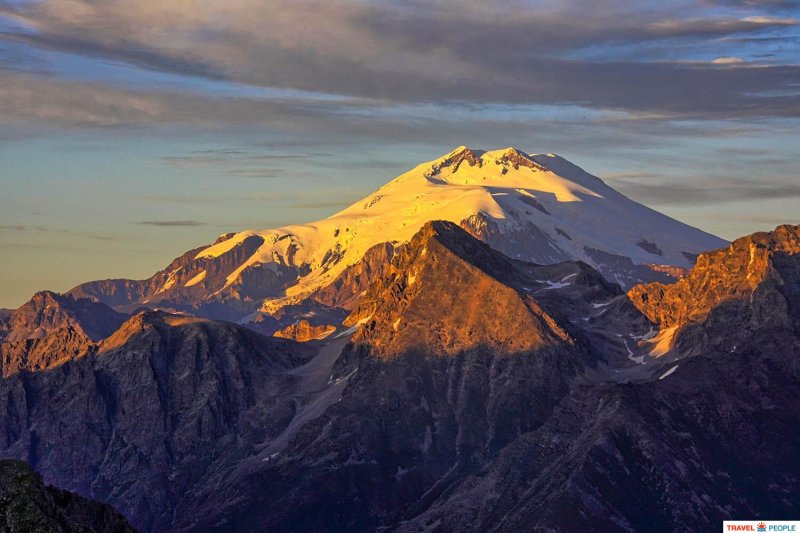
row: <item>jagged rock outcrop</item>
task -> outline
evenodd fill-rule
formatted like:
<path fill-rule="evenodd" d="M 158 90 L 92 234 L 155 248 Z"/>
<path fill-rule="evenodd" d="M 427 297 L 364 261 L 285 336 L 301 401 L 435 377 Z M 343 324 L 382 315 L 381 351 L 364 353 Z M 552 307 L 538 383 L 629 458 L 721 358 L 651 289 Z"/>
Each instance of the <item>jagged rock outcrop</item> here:
<path fill-rule="evenodd" d="M 299 342 L 307 342 L 313 340 L 319 340 L 323 339 L 332 333 L 337 329 L 334 325 L 311 325 L 308 320 L 303 319 L 280 330 L 272 334 L 276 337 L 287 338 Z"/>
<path fill-rule="evenodd" d="M 48 291 L 43 291 L 34 295 L 30 301 L 8 314 L 0 325 L 0 366 L 4 377 L 23 370 L 42 370 L 85 355 L 93 350 L 97 342 L 108 336 L 120 326 L 127 317 L 103 304 L 86 299 L 74 299 L 71 295 L 64 296 Z"/>
<path fill-rule="evenodd" d="M 12 460 L 0 460 L 0 529 L 7 533 L 134 533 L 125 518 L 108 505 L 86 499 L 75 494 L 50 486 L 45 486 L 41 479 L 26 462 Z"/>
<path fill-rule="evenodd" d="M 694 269 L 684 278 L 672 285 L 650 284 L 635 286 L 629 293 L 631 301 L 655 324 L 663 330 L 673 330 L 674 346 L 681 354 L 698 354 L 709 345 L 720 344 L 732 349 L 755 332 L 771 328 L 795 327 L 800 332 L 800 232 L 800 226 L 783 225 L 770 232 L 758 233 L 736 240 L 726 249 L 701 254 Z"/>
<path fill-rule="evenodd" d="M 295 324 L 302 322 L 308 323 L 311 328 L 326 328 L 340 326 L 348 314 L 345 309 L 338 307 L 332 307 L 318 302 L 312 299 L 307 299 L 299 303 L 285 306 L 270 314 L 259 314 L 246 324 L 247 327 L 265 335 L 274 335 L 281 330 L 290 331 Z"/>
<path fill-rule="evenodd" d="M 331 307 L 341 308 L 348 311 L 352 310 L 374 280 L 378 279 L 386 273 L 391 264 L 396 246 L 392 243 L 380 243 L 369 249 L 360 261 L 344 270 L 332 283 L 320 289 L 311 295 L 310 299 Z"/>
<path fill-rule="evenodd" d="M 523 290 L 525 275 L 511 261 L 479 241 L 468 237 L 456 224 L 437 221 L 425 225 L 397 254 L 388 273 L 375 281 L 346 322 L 351 325 L 359 321 L 366 322 L 353 337 L 353 343 L 368 343 L 374 355 L 390 357 L 414 351 L 429 354 L 453 355 L 482 346 L 496 353 L 517 354 L 563 343 L 570 344 L 574 342 L 566 331 Z M 529 279 L 528 285 L 534 286 L 536 281 Z"/>

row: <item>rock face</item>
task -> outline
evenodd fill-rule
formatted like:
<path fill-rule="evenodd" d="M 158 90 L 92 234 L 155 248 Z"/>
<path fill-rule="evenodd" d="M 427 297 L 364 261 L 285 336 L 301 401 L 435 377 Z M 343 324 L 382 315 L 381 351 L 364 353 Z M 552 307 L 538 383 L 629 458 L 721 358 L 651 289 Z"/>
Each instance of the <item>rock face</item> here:
<path fill-rule="evenodd" d="M 117 312 L 105 305 L 85 299 L 76 299 L 47 291 L 36 293 L 31 300 L 16 310 L 9 313 L 5 319 L 0 320 L 0 361 L 3 377 L 24 370 L 42 370 L 90 353 L 94 348 L 96 342 L 108 336 L 122 324 L 127 316 Z"/>
<path fill-rule="evenodd" d="M 454 223 L 433 222 L 424 226 L 407 245 L 400 249 L 387 274 L 376 281 L 346 323 L 366 322 L 353 337 L 353 342 L 371 345 L 374 356 L 395 357 L 411 352 L 427 354 L 452 355 L 481 347 L 503 354 L 522 353 L 561 344 L 575 344 L 568 333 L 528 295 L 523 286 L 536 286 L 536 281 L 513 262 L 477 240 L 468 238 Z"/>
<path fill-rule="evenodd" d="M 635 287 L 629 293 L 631 301 L 654 323 L 663 329 L 672 330 L 673 345 L 679 353 L 692 355 L 702 353 L 709 345 L 718 345 L 732 350 L 745 339 L 763 330 L 788 328 L 800 332 L 800 243 L 800 226 L 784 225 L 769 233 L 757 233 L 734 241 L 728 248 L 699 255 L 696 266 L 689 275 L 674 285 L 648 284 Z"/>
<path fill-rule="evenodd" d="M 360 261 L 344 270 L 332 283 L 315 292 L 309 299 L 328 306 L 344 309 L 350 311 L 357 304 L 364 292 L 369 288 L 373 281 L 384 275 L 390 266 L 395 249 L 395 245 L 391 243 L 381 243 L 369 249 Z"/>
<path fill-rule="evenodd" d="M 798 228 L 788 226 L 733 242 L 729 249 L 701 256 L 695 269 L 676 285 L 649 284 L 625 293 L 584 262 L 534 265 L 502 255 L 451 221 L 426 223 L 407 243 L 392 246 L 391 263 L 372 269 L 344 324 L 350 328 L 308 344 L 259 335 L 238 325 L 161 312 L 139 312 L 83 356 L 51 368 L 19 372 L 0 381 L 0 454 L 29 461 L 51 483 L 114 505 L 138 528 L 150 531 L 527 531 L 708 531 L 730 517 L 800 516 L 796 451 L 800 448 L 800 298 Z M 663 357 L 648 355 L 641 346 L 669 330 L 676 338 Z M 345 287 L 361 287 L 361 272 L 354 270 Z M 479 165 L 465 158 L 450 165 Z"/>
<path fill-rule="evenodd" d="M 770 329 L 753 336 L 732 353 L 715 343 L 678 366 L 634 365 L 630 373 L 609 345 L 594 341 L 602 334 L 591 322 L 623 323 L 634 310 L 587 267 L 573 266 L 573 275 L 515 262 L 470 239 L 450 224 L 428 225 L 399 251 L 386 275 L 372 286 L 347 322 L 360 324 L 351 344 L 333 366 L 332 379 L 347 383 L 339 400 L 295 435 L 262 472 L 248 476 L 226 494 L 233 503 L 218 502 L 212 514 L 198 507 L 185 527 L 207 529 L 222 516 L 230 530 L 368 530 L 384 526 L 402 531 L 628 530 L 709 530 L 730 516 L 795 516 L 800 508 L 791 495 L 799 488 L 794 455 L 800 436 L 793 428 L 800 422 L 800 344 L 793 328 Z M 585 321 L 587 307 L 602 315 Z M 627 325 L 642 326 L 635 315 Z"/>
<path fill-rule="evenodd" d="M 307 342 L 313 340 L 319 340 L 323 339 L 338 329 L 332 325 L 319 325 L 315 326 L 310 324 L 307 320 L 301 320 L 274 333 L 274 337 L 288 338 L 300 342 Z"/>
<path fill-rule="evenodd" d="M 3 455 L 26 460 L 42 473 L 47 482 L 112 504 L 143 530 L 162 530 L 171 526 L 176 508 L 207 496 L 205 491 L 216 491 L 215 476 L 228 475 L 264 441 L 271 441 L 291 420 L 296 407 L 288 388 L 292 380 L 285 372 L 303 363 L 311 353 L 291 341 L 264 337 L 236 325 L 156 312 L 138 313 L 101 343 L 95 353 L 44 371 L 18 373 L 0 382 L 0 449 Z"/>
<path fill-rule="evenodd" d="M 125 518 L 119 514 L 111 507 L 50 486 L 45 486 L 40 478 L 26 462 L 12 460 L 0 460 L 0 522 L 5 533 L 69 533 L 73 532 L 112 533 L 135 533 L 134 529 L 129 526 Z"/>

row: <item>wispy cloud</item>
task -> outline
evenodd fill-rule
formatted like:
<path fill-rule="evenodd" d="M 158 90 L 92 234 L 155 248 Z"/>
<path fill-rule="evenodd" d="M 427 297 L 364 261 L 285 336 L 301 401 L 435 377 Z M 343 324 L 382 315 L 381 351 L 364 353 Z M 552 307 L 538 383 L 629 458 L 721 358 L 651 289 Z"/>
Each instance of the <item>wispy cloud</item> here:
<path fill-rule="evenodd" d="M 206 224 L 195 220 L 158 220 L 156 221 L 143 221 L 137 222 L 137 224 L 144 225 L 163 227 L 182 227 L 201 226 Z"/>
<path fill-rule="evenodd" d="M 778 178 L 759 180 L 729 179 L 723 178 L 702 178 L 694 180 L 677 180 L 656 182 L 650 181 L 636 181 L 616 182 L 614 186 L 637 200 L 654 205 L 712 205 L 732 202 L 800 198 L 800 184 L 797 180 Z"/>
<path fill-rule="evenodd" d="M 272 168 L 232 168 L 223 171 L 222 174 L 230 177 L 253 178 L 263 178 L 268 179 L 281 177 L 285 175 L 284 171 L 282 169 Z"/>
<path fill-rule="evenodd" d="M 13 224 L 0 224 L 0 231 L 12 231 L 16 232 L 31 231 L 45 232 L 49 230 L 47 227 L 39 225 Z"/>

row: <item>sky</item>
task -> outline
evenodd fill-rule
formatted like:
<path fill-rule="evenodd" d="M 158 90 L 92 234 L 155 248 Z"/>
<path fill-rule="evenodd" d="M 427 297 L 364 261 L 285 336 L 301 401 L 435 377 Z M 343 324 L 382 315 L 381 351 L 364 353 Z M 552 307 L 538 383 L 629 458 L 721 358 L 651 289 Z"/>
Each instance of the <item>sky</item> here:
<path fill-rule="evenodd" d="M 498 0 L 491 2 L 472 0 L 162 0 L 144 3 L 115 0 L 0 0 L 0 307 L 16 308 L 41 289 L 65 291 L 83 281 L 120 277 L 144 279 L 188 249 L 210 243 L 221 233 L 315 220 L 334 213 L 404 171 L 462 145 L 482 150 L 514 146 L 531 153 L 557 152 L 631 197 L 680 220 L 729 239 L 800 219 L 800 0 Z"/>

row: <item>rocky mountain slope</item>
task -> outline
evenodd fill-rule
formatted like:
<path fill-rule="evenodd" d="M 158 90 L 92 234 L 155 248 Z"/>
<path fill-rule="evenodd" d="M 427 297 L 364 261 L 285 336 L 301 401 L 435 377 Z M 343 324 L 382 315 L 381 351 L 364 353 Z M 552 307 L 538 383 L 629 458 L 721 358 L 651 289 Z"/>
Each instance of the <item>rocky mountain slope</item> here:
<path fill-rule="evenodd" d="M 424 227 L 397 255 L 389 272 L 374 285 L 348 321 L 357 327 L 350 345 L 334 365 L 331 379 L 347 381 L 340 400 L 301 430 L 287 446 L 269 448 L 276 453 L 265 472 L 252 473 L 225 495 L 235 503 L 215 502 L 213 514 L 196 509 L 186 527 L 205 529 L 222 516 L 230 529 L 367 530 L 384 526 L 402 531 L 596 530 L 600 531 L 709 530 L 730 516 L 794 516 L 800 509 L 791 495 L 798 487 L 794 456 L 800 437 L 793 429 L 800 420 L 800 346 L 796 330 L 785 327 L 740 335 L 741 347 L 733 353 L 715 342 L 678 366 L 652 358 L 640 365 L 593 341 L 594 327 L 582 319 L 587 307 L 604 310 L 610 328 L 619 326 L 633 310 L 588 267 L 574 265 L 574 275 L 547 277 L 545 267 L 526 266 L 495 253 L 444 223 Z M 642 328 L 636 319 L 627 324 Z"/>
<path fill-rule="evenodd" d="M 94 353 L 43 371 L 17 373 L 0 381 L 0 454 L 29 461 L 50 484 L 113 504 L 141 530 L 163 530 L 171 524 L 176 507 L 184 501 L 201 497 L 204 490 L 215 491 L 214 475 L 231 471 L 265 440 L 271 441 L 292 419 L 297 403 L 290 393 L 291 378 L 285 372 L 304 363 L 312 354 L 301 345 L 280 339 L 267 338 L 232 324 L 157 312 L 136 313 L 100 345 Z"/>
<path fill-rule="evenodd" d="M 0 453 L 29 461 L 49 483 L 113 504 L 140 529 L 158 531 L 369 531 L 383 528 L 401 531 L 597 530 L 601 531 L 708 530 L 731 516 L 794 516 L 800 514 L 796 455 L 800 412 L 799 227 L 786 227 L 735 241 L 728 249 L 703 255 L 686 280 L 674 285 L 649 284 L 624 292 L 582 261 L 539 266 L 503 255 L 451 221 L 426 222 L 405 242 L 371 252 L 379 259 L 348 270 L 349 286 L 365 287 L 325 302 L 352 309 L 342 326 L 309 344 L 265 337 L 240 326 L 192 316 L 150 311 L 137 313 L 88 353 L 50 368 L 23 370 L 0 380 Z M 286 331 L 288 335 L 314 332 L 309 321 Z"/>
<path fill-rule="evenodd" d="M 77 299 L 47 291 L 43 291 L 34 295 L 30 301 L 0 320 L 0 366 L 4 377 L 24 369 L 31 370 L 45 369 L 92 352 L 96 342 L 112 334 L 128 316 L 117 312 L 104 304 L 85 299 Z"/>
<path fill-rule="evenodd" d="M 725 246 L 726 242 L 654 211 L 623 196 L 596 177 L 560 157 L 551 154 L 529 155 L 514 148 L 484 152 L 461 147 L 448 154 L 417 166 L 341 212 L 321 221 L 275 229 L 246 231 L 223 235 L 212 245 L 185 253 L 162 271 L 145 281 L 107 280 L 83 284 L 69 292 L 76 297 L 91 297 L 126 313 L 141 305 L 248 323 L 267 317 L 260 327 L 263 332 L 270 323 L 273 332 L 289 324 L 273 324 L 269 317 L 289 305 L 304 307 L 310 301 L 341 309 L 352 309 L 374 270 L 377 275 L 396 244 L 405 243 L 426 223 L 437 218 L 454 222 L 508 256 L 545 265 L 577 259 L 593 266 L 608 279 L 627 287 L 642 281 L 668 281 L 691 265 L 698 252 Z"/>
<path fill-rule="evenodd" d="M 672 285 L 656 283 L 636 286 L 629 293 L 631 301 L 654 323 L 660 327 L 664 344 L 673 349 L 675 356 L 701 354 L 709 345 L 717 345 L 733 351 L 742 344 L 742 340 L 761 331 L 788 328 L 800 333 L 800 267 L 797 257 L 800 252 L 800 226 L 783 225 L 770 232 L 757 233 L 737 240 L 725 249 L 701 254 L 695 267 L 687 277 Z"/>
<path fill-rule="evenodd" d="M 130 527 L 124 517 L 120 515 L 111 507 L 50 486 L 45 486 L 40 478 L 26 462 L 11 460 L 0 460 L 0 523 L 3 531 L 10 533 L 70 533 L 74 532 L 97 533 L 134 533 L 134 529 Z"/>

